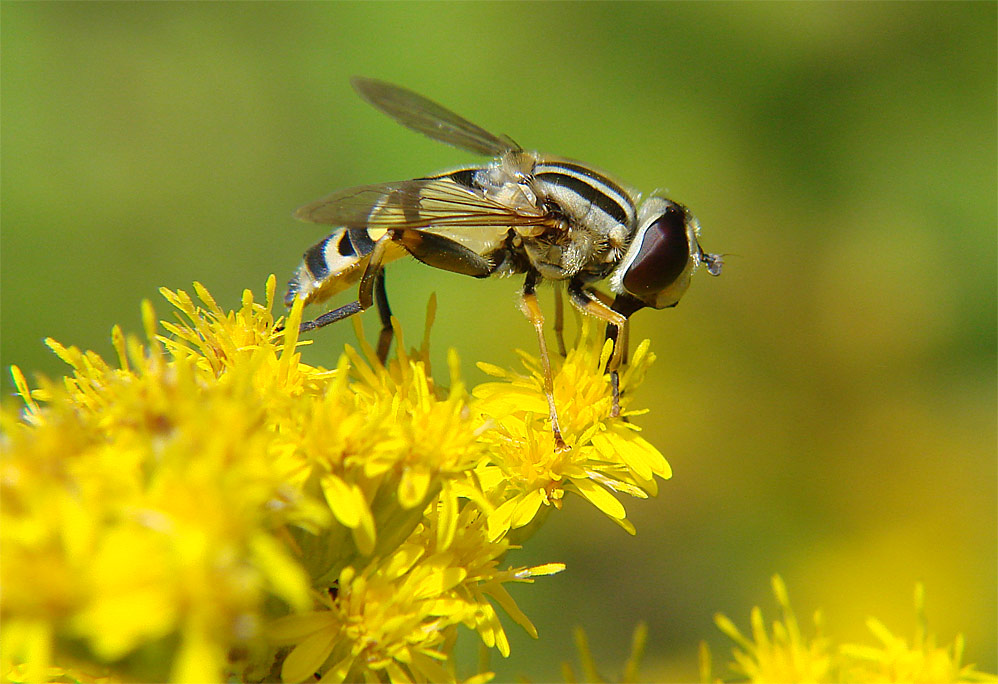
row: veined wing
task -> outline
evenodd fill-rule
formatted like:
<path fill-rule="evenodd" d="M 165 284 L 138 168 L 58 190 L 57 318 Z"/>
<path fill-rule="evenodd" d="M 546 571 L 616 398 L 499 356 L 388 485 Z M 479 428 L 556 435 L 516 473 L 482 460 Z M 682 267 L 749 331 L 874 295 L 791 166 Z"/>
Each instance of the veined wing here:
<path fill-rule="evenodd" d="M 430 100 L 410 90 L 379 80 L 356 77 L 351 81 L 354 87 L 364 100 L 405 126 L 436 140 L 486 156 L 498 156 L 523 149 L 507 136 L 496 136 Z"/>
<path fill-rule="evenodd" d="M 506 227 L 554 227 L 558 225 L 548 212 L 541 209 L 516 209 L 456 182 L 448 175 L 438 177 L 355 187 L 337 192 L 300 208 L 295 213 L 295 217 L 308 222 L 355 228 L 382 229 L 444 229 L 449 230 Z"/>

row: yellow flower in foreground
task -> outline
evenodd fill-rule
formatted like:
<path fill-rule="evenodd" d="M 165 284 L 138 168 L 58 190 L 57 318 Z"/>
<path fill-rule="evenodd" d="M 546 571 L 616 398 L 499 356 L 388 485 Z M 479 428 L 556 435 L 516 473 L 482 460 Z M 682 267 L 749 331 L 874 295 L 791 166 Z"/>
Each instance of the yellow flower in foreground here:
<path fill-rule="evenodd" d="M 25 680 L 39 679 L 68 643 L 83 642 L 97 663 L 133 658 L 132 676 L 152 680 L 215 680 L 221 677 L 230 645 L 253 640 L 261 632 L 261 607 L 270 596 L 297 610 L 310 606 L 308 577 L 276 534 L 286 524 L 324 527 L 329 517 L 313 500 L 289 489 L 266 430 L 272 393 L 287 381 L 315 374 L 309 369 L 293 369 L 280 359 L 280 349 L 266 343 L 270 333 L 269 310 L 247 299 L 239 314 L 206 317 L 212 328 L 194 341 L 191 328 L 176 328 L 189 336 L 170 341 L 172 359 L 160 353 L 146 307 L 151 349 L 113 332 L 121 368 L 112 368 L 96 355 L 48 343 L 73 369 L 73 377 L 32 392 L 16 367 L 13 376 L 27 407 L 24 421 L 3 413 L 3 455 L 0 464 L 0 540 L 3 546 L 0 657 L 4 673 L 21 662 Z M 162 649 L 167 639 L 175 639 L 167 665 L 150 667 L 140 652 Z M 199 342 L 203 355 L 184 345 Z"/>
<path fill-rule="evenodd" d="M 481 386 L 468 396 L 451 353 L 449 388 L 441 387 L 429 372 L 427 345 L 408 353 L 398 329 L 398 356 L 383 367 L 362 338 L 359 352 L 348 347 L 334 370 L 307 366 L 297 352 L 301 305 L 294 307 L 284 328 L 272 315 L 276 283 L 271 276 L 263 305 L 246 291 L 239 311 L 224 312 L 199 284 L 198 303 L 182 291 L 161 291 L 177 311 L 159 336 L 151 305 L 143 304 L 146 344 L 113 330 L 117 367 L 94 354 L 47 341 L 72 370 L 72 376 L 31 389 L 18 368 L 11 371 L 25 408 L 1 413 L 0 535 L 4 556 L 0 571 L 0 676 L 13 681 L 93 681 L 103 678 L 146 681 L 307 680 L 453 681 L 452 649 L 459 624 L 477 633 L 483 644 L 508 656 L 509 643 L 496 611 L 500 608 L 534 637 L 537 632 L 504 587 L 563 570 L 557 562 L 525 569 L 505 565 L 513 541 L 506 532 L 535 523 L 542 504 L 558 505 L 565 492 L 580 493 L 633 533 L 613 492 L 643 497 L 656 492 L 655 476 L 669 477 L 668 464 L 625 417 L 610 418 L 609 381 L 602 371 L 610 348 L 590 336 L 559 365 L 554 389 L 571 451 L 555 453 L 535 361 L 525 356 L 531 375 L 523 377 L 487 368 L 503 380 Z M 621 378 L 624 406 L 652 358 L 644 343 Z"/>
<path fill-rule="evenodd" d="M 782 620 L 773 621 L 772 632 L 766 630 L 760 609 L 756 606 L 751 613 L 752 637 L 748 639 L 724 614 L 715 616 L 716 625 L 739 646 L 733 650 L 734 660 L 729 667 L 742 681 L 771 682 L 998 682 L 998 677 L 975 670 L 973 665 L 962 665 L 963 639 L 960 635 L 950 647 L 937 647 L 933 636 L 928 634 L 924 618 L 924 589 L 920 583 L 916 588 L 916 609 L 920 624 L 911 644 L 895 636 L 876 619 L 870 618 L 867 624 L 882 646 L 876 647 L 845 643 L 834 650 L 829 639 L 821 636 L 822 619 L 819 611 L 814 617 L 816 635 L 810 638 L 803 635 L 791 608 L 786 588 L 779 575 L 772 577 L 772 587 L 782 614 Z M 701 647 L 701 680 L 711 681 L 710 655 L 704 643 Z"/>
<path fill-rule="evenodd" d="M 671 468 L 661 453 L 638 434 L 639 428 L 628 420 L 645 412 L 623 410 L 620 417 L 611 417 L 612 397 L 609 375 L 602 373 L 613 346 L 591 333 L 589 321 L 584 319 L 581 344 L 555 365 L 554 394 L 568 450 L 556 450 L 550 425 L 539 360 L 527 354 L 520 353 L 530 375 L 513 374 L 491 365 L 479 363 L 479 368 L 501 381 L 481 384 L 472 391 L 477 400 L 473 405 L 489 428 L 482 436 L 490 448 L 490 461 L 475 471 L 497 508 L 489 517 L 490 535 L 495 538 L 532 522 L 542 505 L 559 507 L 565 492 L 578 493 L 633 535 L 634 529 L 614 491 L 643 499 L 658 492 L 655 477 L 670 478 Z M 647 339 L 636 348 L 629 366 L 620 375 L 621 406 L 629 404 L 632 392 L 654 360 Z"/>
<path fill-rule="evenodd" d="M 271 625 L 271 636 L 277 643 L 295 646 L 284 661 L 281 676 L 285 682 L 305 682 L 318 672 L 323 682 L 357 681 L 370 672 L 378 673 L 378 679 L 394 682 L 424 681 L 455 682 L 453 664 L 447 661 L 457 625 L 463 624 L 477 630 L 486 646 L 497 648 L 504 656 L 509 654 L 509 644 L 495 610 L 487 597 L 494 599 L 510 616 L 536 638 L 536 630 L 502 586 L 506 582 L 529 582 L 536 576 L 562 571 L 563 564 L 514 569 L 498 570 L 498 557 L 508 549 L 506 543 L 488 544 L 477 515 L 470 506 L 463 510 L 457 524 L 458 534 L 446 551 L 439 550 L 439 538 L 432 523 L 422 526 L 410 540 L 382 562 L 372 565 L 358 575 L 351 566 L 342 572 L 334 588 L 322 601 L 321 610 L 282 618 Z"/>

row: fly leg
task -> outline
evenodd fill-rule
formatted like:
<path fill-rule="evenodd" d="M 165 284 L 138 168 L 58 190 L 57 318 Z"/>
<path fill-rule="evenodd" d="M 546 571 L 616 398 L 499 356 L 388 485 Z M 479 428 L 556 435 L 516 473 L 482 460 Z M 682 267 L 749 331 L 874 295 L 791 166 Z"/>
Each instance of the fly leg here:
<path fill-rule="evenodd" d="M 580 283 L 572 282 L 569 286 L 568 290 L 571 301 L 582 313 L 588 314 L 607 323 L 608 327 L 607 335 L 613 339 L 613 351 L 606 367 L 611 376 L 612 400 L 611 417 L 616 417 L 620 415 L 620 407 L 619 376 L 618 369 L 626 353 L 626 333 L 627 317 L 606 304 L 593 292 L 587 289 Z"/>
<path fill-rule="evenodd" d="M 562 436 L 553 395 L 553 381 L 551 367 L 543 329 L 544 320 L 535 291 L 538 274 L 532 270 L 527 275 L 521 297 L 521 309 L 535 329 L 538 337 L 542 370 L 544 377 L 544 387 L 549 409 L 549 413 L 556 450 L 563 451 L 568 449 Z"/>
<path fill-rule="evenodd" d="M 561 283 L 556 281 L 553 286 L 555 305 L 555 313 L 554 330 L 558 346 L 559 354 L 563 357 L 567 356 L 563 333 L 564 327 L 564 307 L 562 298 Z"/>
<path fill-rule="evenodd" d="M 392 314 L 388 300 L 385 284 L 385 270 L 381 268 L 376 276 L 374 294 L 375 301 L 382 325 L 377 344 L 377 357 L 381 364 L 385 364 L 390 346 L 393 338 L 393 330 L 391 322 Z"/>
<path fill-rule="evenodd" d="M 628 357 L 629 343 L 629 319 L 625 319 L 624 325 L 619 328 L 614 325 L 610 324 L 607 327 L 605 339 L 611 340 L 614 344 L 614 349 L 621 346 L 620 361 L 620 365 L 626 365 Z M 612 405 L 611 416 L 615 417 L 619 416 L 620 409 L 619 404 L 620 397 L 619 376 L 618 370 L 614 369 L 611 373 L 611 383 L 613 404 Z"/>
<path fill-rule="evenodd" d="M 304 334 L 333 323 L 343 320 L 364 310 L 359 301 L 355 301 L 328 312 L 310 321 L 301 323 L 299 330 L 299 334 Z"/>
<path fill-rule="evenodd" d="M 606 333 L 607 339 L 613 339 L 616 348 L 619 344 L 621 349 L 620 356 L 620 365 L 626 364 L 628 359 L 629 343 L 629 326 L 630 316 L 647 305 L 643 302 L 627 294 L 618 294 L 614 299 L 610 307 L 615 312 L 624 317 L 624 325 L 620 327 L 608 325 Z M 614 416 L 619 415 L 619 373 L 613 372 L 611 376 L 614 400 Z"/>

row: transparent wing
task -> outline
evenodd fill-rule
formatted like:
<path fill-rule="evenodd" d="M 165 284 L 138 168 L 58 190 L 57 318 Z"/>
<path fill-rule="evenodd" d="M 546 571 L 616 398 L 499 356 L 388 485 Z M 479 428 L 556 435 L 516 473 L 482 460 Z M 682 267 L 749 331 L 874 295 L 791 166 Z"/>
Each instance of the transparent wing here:
<path fill-rule="evenodd" d="M 496 136 L 426 98 L 402 87 L 378 80 L 356 77 L 351 81 L 354 87 L 364 100 L 405 126 L 436 140 L 487 156 L 498 156 L 523 149 L 507 136 Z"/>
<path fill-rule="evenodd" d="M 524 226 L 557 227 L 557 222 L 543 209 L 516 209 L 489 198 L 446 177 L 441 177 L 355 187 L 337 192 L 300 208 L 295 213 L 296 218 L 308 222 L 355 228 L 414 229 L 418 230 Z"/>

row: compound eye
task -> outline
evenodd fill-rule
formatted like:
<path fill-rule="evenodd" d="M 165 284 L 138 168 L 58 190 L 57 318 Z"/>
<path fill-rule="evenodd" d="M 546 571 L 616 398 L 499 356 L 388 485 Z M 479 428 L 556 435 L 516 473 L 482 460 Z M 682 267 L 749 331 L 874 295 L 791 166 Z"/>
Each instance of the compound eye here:
<path fill-rule="evenodd" d="M 690 255 L 690 248 L 687 231 L 687 222 L 685 213 L 679 205 L 671 204 L 662 215 L 649 225 L 639 237 L 641 243 L 633 260 L 623 277 L 622 282 L 627 291 L 638 297 L 645 297 L 656 294 L 664 290 L 676 281 L 686 268 Z"/>

